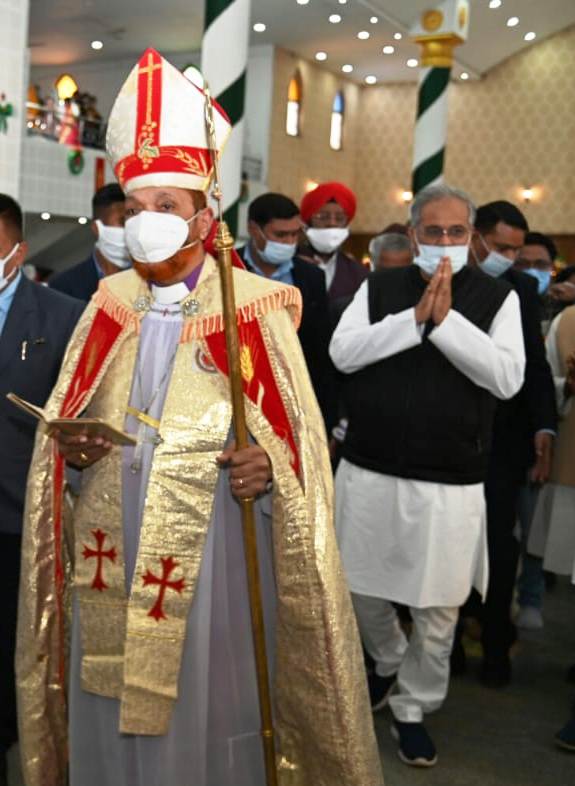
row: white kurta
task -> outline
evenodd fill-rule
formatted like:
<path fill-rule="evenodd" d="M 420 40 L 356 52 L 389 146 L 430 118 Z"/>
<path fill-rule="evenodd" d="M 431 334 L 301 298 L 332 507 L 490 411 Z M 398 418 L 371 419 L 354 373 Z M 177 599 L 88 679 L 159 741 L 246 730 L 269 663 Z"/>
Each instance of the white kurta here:
<path fill-rule="evenodd" d="M 528 551 L 543 558 L 543 565 L 546 570 L 563 575 L 570 575 L 575 584 L 575 487 L 562 484 L 548 483 L 540 492 L 531 527 L 528 543 Z M 557 332 L 561 313 L 552 322 L 546 341 L 547 356 L 554 378 L 558 410 L 561 416 L 567 416 L 573 401 L 564 397 L 565 377 L 563 373 L 557 345 Z"/>
<path fill-rule="evenodd" d="M 336 527 L 345 570 L 352 592 L 397 601 L 416 608 L 435 606 L 460 606 L 474 585 L 485 596 L 488 578 L 485 504 L 482 484 L 454 485 L 406 479 L 362 469 L 344 460 L 340 464 L 336 477 Z M 518 296 L 511 291 L 495 316 L 488 333 L 483 332 L 455 310 L 450 310 L 442 324 L 431 331 L 429 338 L 461 373 L 500 399 L 511 398 L 523 384 L 525 360 Z M 413 307 L 373 324 L 369 321 L 368 282 L 364 282 L 341 318 L 330 345 L 330 355 L 337 368 L 344 373 L 352 373 L 366 366 L 416 346 L 422 342 L 422 326 L 417 325 Z M 385 408 L 385 394 L 383 390 L 374 392 Z"/>

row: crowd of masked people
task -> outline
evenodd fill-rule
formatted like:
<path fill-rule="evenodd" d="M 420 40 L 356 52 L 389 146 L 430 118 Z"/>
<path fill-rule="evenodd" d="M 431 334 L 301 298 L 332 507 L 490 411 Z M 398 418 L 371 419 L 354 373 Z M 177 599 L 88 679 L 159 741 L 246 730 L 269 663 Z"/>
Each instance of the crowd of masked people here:
<path fill-rule="evenodd" d="M 247 242 L 238 252 L 249 271 L 299 288 L 304 306 L 299 339 L 326 426 L 335 471 L 336 531 L 364 649 L 372 710 L 390 706 L 399 756 L 406 764 L 428 767 L 437 762 L 436 748 L 425 727 L 424 715 L 439 708 L 446 698 L 450 675 L 466 670 L 465 636 L 470 618 L 482 635 L 481 683 L 490 688 L 504 688 L 513 679 L 510 655 L 519 629 L 543 627 L 543 599 L 548 575 L 574 574 L 575 436 L 575 266 L 556 269 L 557 250 L 550 237 L 530 229 L 520 209 L 503 200 L 476 207 L 465 193 L 444 185 L 431 186 L 416 194 L 407 224 L 392 224 L 370 240 L 368 265 L 345 252 L 357 206 L 353 192 L 342 183 L 328 182 L 305 194 L 299 205 L 281 193 L 262 194 L 248 205 Z M 5 784 L 5 753 L 16 738 L 13 662 L 23 505 L 35 431 L 12 419 L 5 393 L 17 389 L 23 398 L 42 406 L 49 396 L 75 323 L 103 278 L 131 266 L 124 238 L 124 195 L 117 184 L 102 187 L 93 198 L 94 249 L 89 258 L 40 286 L 21 273 L 27 252 L 21 209 L 12 198 L 0 194 L 0 449 L 1 453 L 0 592 L 5 604 L 0 623 L 0 784 Z M 575 716 L 557 733 L 556 744 L 575 752 Z"/>

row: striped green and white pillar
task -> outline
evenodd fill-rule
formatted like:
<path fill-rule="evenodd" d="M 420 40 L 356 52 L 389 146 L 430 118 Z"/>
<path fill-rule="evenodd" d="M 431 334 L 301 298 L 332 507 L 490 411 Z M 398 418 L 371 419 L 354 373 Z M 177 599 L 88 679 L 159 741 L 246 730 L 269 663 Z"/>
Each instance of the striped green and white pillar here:
<path fill-rule="evenodd" d="M 232 124 L 232 132 L 226 146 L 221 165 L 225 218 L 233 235 L 237 235 L 238 210 L 241 188 L 246 73 L 247 65 L 251 0 L 206 0 L 204 34 L 202 45 L 201 71 L 210 88 L 211 94 L 222 106 L 228 115 Z"/>
<path fill-rule="evenodd" d="M 439 7 L 423 12 L 411 31 L 411 39 L 423 46 L 420 61 L 421 68 L 419 82 L 417 114 L 415 129 L 412 181 L 412 190 L 415 194 L 426 186 L 442 181 L 447 137 L 448 91 L 454 48 L 466 40 L 469 15 L 469 0 L 445 0 Z"/>

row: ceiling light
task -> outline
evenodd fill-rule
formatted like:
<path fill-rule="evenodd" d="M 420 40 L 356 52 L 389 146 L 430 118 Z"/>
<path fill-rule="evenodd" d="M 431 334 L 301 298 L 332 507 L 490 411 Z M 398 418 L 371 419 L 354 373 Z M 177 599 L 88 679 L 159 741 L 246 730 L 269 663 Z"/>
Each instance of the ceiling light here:
<path fill-rule="evenodd" d="M 462 72 L 460 76 L 461 79 L 464 80 L 468 80 L 469 78 L 469 74 L 466 72 Z"/>
<path fill-rule="evenodd" d="M 382 50 L 384 54 L 393 54 L 395 50 L 395 47 L 391 45 L 385 45 Z"/>
<path fill-rule="evenodd" d="M 492 9 L 496 9 L 500 7 L 502 2 L 502 0 L 490 0 L 489 4 L 489 8 Z"/>
<path fill-rule="evenodd" d="M 329 17 L 329 22 L 335 24 L 340 23 L 342 19 L 341 15 L 337 14 L 331 14 Z"/>
<path fill-rule="evenodd" d="M 406 65 L 410 68 L 414 68 L 418 66 L 418 60 L 415 58 L 409 58 L 406 63 Z"/>
<path fill-rule="evenodd" d="M 376 83 L 377 81 L 377 79 L 375 75 L 369 75 L 365 77 L 365 81 L 366 83 L 371 85 Z"/>
<path fill-rule="evenodd" d="M 516 15 L 512 17 L 508 18 L 506 24 L 509 27 L 514 27 L 518 25 L 519 23 L 519 19 Z"/>
<path fill-rule="evenodd" d="M 82 216 L 78 218 L 78 223 L 82 225 L 84 225 L 88 223 L 88 218 L 84 216 Z"/>
<path fill-rule="evenodd" d="M 46 221 L 50 220 L 51 216 L 52 215 L 48 212 L 42 212 L 40 216 L 42 220 Z"/>
<path fill-rule="evenodd" d="M 301 5 L 307 5 L 309 2 L 309 0 L 297 0 L 297 3 Z"/>
<path fill-rule="evenodd" d="M 535 39 L 536 37 L 536 33 L 532 31 L 525 34 L 524 39 L 526 41 L 531 41 Z"/>
<path fill-rule="evenodd" d="M 370 18 L 370 23 L 373 24 L 377 24 L 379 20 L 377 16 L 373 16 L 371 17 Z"/>
<path fill-rule="evenodd" d="M 347 3 L 347 0 L 338 0 L 339 4 L 343 4 L 342 5 Z"/>
<path fill-rule="evenodd" d="M 253 30 L 258 33 L 264 32 L 266 29 L 266 25 L 263 23 L 255 23 L 253 26 Z"/>
<path fill-rule="evenodd" d="M 401 198 L 404 203 L 407 204 L 412 201 L 413 197 L 413 192 L 410 190 L 406 189 L 401 192 Z"/>
<path fill-rule="evenodd" d="M 370 35 L 371 34 L 367 31 L 359 31 L 357 35 L 358 39 L 365 40 L 369 39 Z"/>
<path fill-rule="evenodd" d="M 343 73 L 349 73 L 353 72 L 353 65 L 349 64 L 344 64 L 341 69 Z"/>
<path fill-rule="evenodd" d="M 100 50 L 102 49 L 104 45 L 102 41 L 98 40 L 93 40 L 91 43 L 91 48 L 95 50 Z"/>
<path fill-rule="evenodd" d="M 396 32 L 393 37 L 394 37 L 395 40 L 401 40 L 402 38 L 402 33 L 398 32 Z"/>
<path fill-rule="evenodd" d="M 327 60 L 327 53 L 323 51 L 318 51 L 315 55 L 315 59 L 319 61 L 323 61 Z"/>

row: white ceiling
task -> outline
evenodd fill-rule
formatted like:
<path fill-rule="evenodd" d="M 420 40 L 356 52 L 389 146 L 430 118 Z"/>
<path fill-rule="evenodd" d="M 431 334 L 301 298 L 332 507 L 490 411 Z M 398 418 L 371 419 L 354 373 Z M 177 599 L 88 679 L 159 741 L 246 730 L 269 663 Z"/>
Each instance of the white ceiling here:
<path fill-rule="evenodd" d="M 417 79 L 417 70 L 406 67 L 406 59 L 418 56 L 418 46 L 407 42 L 405 34 L 420 12 L 435 4 L 430 0 L 312 0 L 301 6 L 294 0 L 252 0 L 252 23 L 263 22 L 268 28 L 262 33 L 251 32 L 252 43 L 279 45 L 311 60 L 320 49 L 329 55 L 323 66 L 338 73 L 345 62 L 355 67 L 350 77 L 362 81 L 367 74 L 374 74 L 379 81 L 401 81 Z M 67 65 L 79 62 L 106 60 L 139 55 L 149 44 L 163 52 L 196 51 L 200 48 L 205 0 L 56 0 L 31 0 L 30 17 L 30 41 L 33 65 Z M 470 0 L 471 10 L 469 40 L 456 51 L 455 77 L 465 70 L 475 79 L 511 55 L 575 23 L 575 0 L 503 0 L 499 9 L 489 9 L 489 0 Z M 104 48 L 97 53 L 89 47 L 93 39 L 103 40 Z M 519 16 L 519 24 L 511 29 L 505 25 L 510 16 Z M 343 20 L 338 24 L 329 23 L 328 16 L 334 13 L 340 14 Z M 361 29 L 370 32 L 369 40 L 359 40 L 356 35 Z M 392 44 L 396 51 L 390 55 L 383 55 L 382 46 Z M 533 42 L 525 42 L 524 34 L 532 30 L 537 36 Z M 402 41 L 393 40 L 394 33 L 404 33 Z M 369 22 L 372 16 L 378 16 L 377 24 Z"/>

